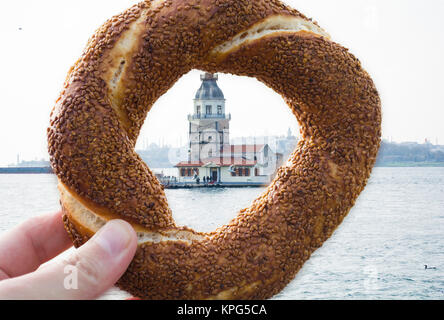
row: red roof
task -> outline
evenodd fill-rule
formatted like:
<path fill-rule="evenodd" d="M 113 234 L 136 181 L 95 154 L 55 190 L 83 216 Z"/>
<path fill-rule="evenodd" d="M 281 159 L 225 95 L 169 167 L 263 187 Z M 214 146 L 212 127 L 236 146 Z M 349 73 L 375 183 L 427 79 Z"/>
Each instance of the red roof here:
<path fill-rule="evenodd" d="M 183 161 L 175 165 L 177 167 L 199 167 L 203 165 L 204 165 L 204 163 L 200 161 L 194 162 Z"/>
<path fill-rule="evenodd" d="M 222 167 L 226 167 L 234 165 L 241 166 L 252 166 L 256 165 L 257 161 L 253 160 L 248 160 L 239 157 L 235 158 L 231 156 L 239 153 L 252 153 L 261 151 L 265 145 L 263 144 L 258 144 L 256 145 L 229 145 L 223 146 L 222 153 L 222 157 L 215 157 L 203 159 L 200 161 L 188 162 L 190 161 L 184 161 L 177 164 L 176 163 L 176 167 L 201 167 L 206 165 L 212 163 L 216 166 Z"/>
<path fill-rule="evenodd" d="M 199 161 L 190 162 L 186 161 L 176 164 L 176 167 L 201 167 L 210 164 L 214 164 L 215 166 L 224 167 L 228 167 L 233 165 L 238 166 L 255 166 L 257 162 L 257 161 L 252 160 L 248 160 L 243 158 L 236 157 L 238 158 L 230 157 L 215 157 L 211 158 L 203 159 L 199 162 Z"/>

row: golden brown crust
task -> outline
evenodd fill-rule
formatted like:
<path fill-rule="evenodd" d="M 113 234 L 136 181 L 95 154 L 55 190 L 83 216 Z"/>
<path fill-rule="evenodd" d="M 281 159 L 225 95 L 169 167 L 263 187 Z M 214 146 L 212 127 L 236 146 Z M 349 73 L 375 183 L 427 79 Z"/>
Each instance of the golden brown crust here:
<path fill-rule="evenodd" d="M 70 220 L 68 216 L 69 214 L 62 204 L 63 220 L 65 229 L 69 235 L 73 243 L 76 248 L 80 247 L 83 244 L 90 238 L 87 234 L 87 232 L 79 232 L 77 228 L 73 221 Z"/>
<path fill-rule="evenodd" d="M 201 299 L 205 298 L 246 299 L 268 298 L 280 291 L 295 275 L 309 257 L 333 232 L 347 214 L 367 182 L 379 148 L 381 116 L 379 96 L 371 79 L 354 56 L 338 44 L 309 32 L 277 33 L 247 43 L 220 56 L 211 50 L 271 15 L 289 15 L 307 19 L 298 12 L 275 0 L 181 0 L 167 1 L 143 2 L 108 21 L 91 39 L 84 53 L 70 73 L 52 114 L 48 137 L 52 165 L 61 182 L 81 199 L 150 230 L 176 229 L 161 184 L 133 150 L 142 123 L 154 102 L 184 74 L 194 68 L 212 72 L 223 72 L 255 77 L 282 95 L 301 125 L 302 138 L 287 165 L 279 169 L 276 177 L 265 192 L 229 224 L 210 233 L 203 239 L 190 242 L 178 241 L 147 242 L 140 244 L 133 262 L 119 282 L 120 286 L 134 295 L 148 299 Z M 65 208 L 65 225 L 77 247 L 89 238 L 88 231 L 75 222 Z M 119 68 L 119 59 L 125 60 L 123 67 Z M 123 46 L 127 51 L 117 51 Z"/>

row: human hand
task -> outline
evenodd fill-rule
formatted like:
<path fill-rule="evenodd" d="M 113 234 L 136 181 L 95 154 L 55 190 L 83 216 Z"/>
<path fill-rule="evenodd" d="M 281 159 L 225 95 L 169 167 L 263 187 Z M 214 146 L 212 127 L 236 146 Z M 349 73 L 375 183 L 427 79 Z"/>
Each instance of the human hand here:
<path fill-rule="evenodd" d="M 109 222 L 101 229 L 86 243 L 65 259 L 58 259 L 40 267 L 44 263 L 50 260 L 70 247 L 72 243 L 64 229 L 61 212 L 32 218 L 13 229 L 0 236 L 0 299 L 37 299 L 41 300 L 46 299 L 68 300 L 73 299 L 94 299 L 113 286 L 126 270 L 135 253 L 137 245 L 136 233 L 128 223 L 122 220 L 114 220 Z M 67 270 L 76 276 L 76 286 L 66 287 Z"/>

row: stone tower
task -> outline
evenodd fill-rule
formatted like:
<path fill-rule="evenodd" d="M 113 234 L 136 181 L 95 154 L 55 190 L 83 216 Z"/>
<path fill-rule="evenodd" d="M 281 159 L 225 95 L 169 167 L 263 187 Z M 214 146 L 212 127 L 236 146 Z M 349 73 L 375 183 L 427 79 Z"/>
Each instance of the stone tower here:
<path fill-rule="evenodd" d="M 231 115 L 225 113 L 225 99 L 223 93 L 217 84 L 218 76 L 210 73 L 206 73 L 201 76 L 202 84 L 196 93 L 194 101 L 194 113 L 188 116 L 189 124 L 189 161 L 196 162 L 202 159 L 212 158 L 220 156 L 224 145 L 229 145 L 229 122 L 231 119 Z"/>

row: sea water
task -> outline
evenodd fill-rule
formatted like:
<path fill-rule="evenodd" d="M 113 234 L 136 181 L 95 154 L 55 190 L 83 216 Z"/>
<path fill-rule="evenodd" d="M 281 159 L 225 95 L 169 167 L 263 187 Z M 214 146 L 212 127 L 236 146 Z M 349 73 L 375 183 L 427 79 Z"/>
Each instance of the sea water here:
<path fill-rule="evenodd" d="M 330 239 L 314 253 L 291 283 L 272 299 L 444 299 L 444 168 L 375 168 L 368 185 L 349 214 Z M 252 200 L 263 192 L 264 188 L 179 189 L 165 190 L 176 221 L 179 225 L 186 225 L 200 231 L 210 231 L 230 221 L 240 209 L 248 207 Z M 55 175 L 31 175 L 0 175 L 0 234 L 32 216 L 60 209 Z M 128 297 L 127 293 L 114 288 L 103 295 L 100 299 L 122 299 Z M 424 265 L 435 266 L 435 270 L 425 270 Z"/>

